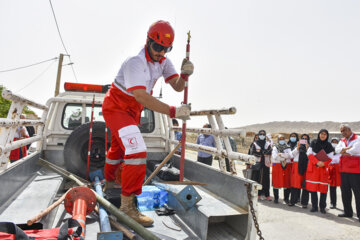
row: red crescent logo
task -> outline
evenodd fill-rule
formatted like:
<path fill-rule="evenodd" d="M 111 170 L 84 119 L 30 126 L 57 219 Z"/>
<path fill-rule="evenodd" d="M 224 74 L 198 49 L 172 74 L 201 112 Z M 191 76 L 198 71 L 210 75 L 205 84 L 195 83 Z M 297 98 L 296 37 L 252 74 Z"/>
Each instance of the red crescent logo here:
<path fill-rule="evenodd" d="M 137 146 L 137 142 L 136 137 L 135 137 L 128 139 L 129 144 L 134 147 L 135 146 Z"/>

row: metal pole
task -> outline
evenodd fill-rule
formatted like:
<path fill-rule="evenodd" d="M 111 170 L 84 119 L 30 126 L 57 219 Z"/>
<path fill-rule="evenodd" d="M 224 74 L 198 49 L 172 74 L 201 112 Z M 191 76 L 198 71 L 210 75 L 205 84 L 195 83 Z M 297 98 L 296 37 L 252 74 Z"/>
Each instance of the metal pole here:
<path fill-rule="evenodd" d="M 96 197 L 97 202 L 103 206 L 103 207 L 117 218 L 117 220 L 124 224 L 132 229 L 142 237 L 147 240 L 161 240 L 151 232 L 145 228 L 140 224 L 125 214 L 104 198 L 102 197 L 94 191 L 93 191 Z M 39 164 L 46 167 L 63 176 L 73 181 L 79 185 L 80 186 L 84 186 L 87 184 L 83 182 L 81 182 L 79 177 L 57 166 L 56 167 L 52 164 L 40 158 L 38 162 L 38 164 Z"/>
<path fill-rule="evenodd" d="M 101 206 L 99 206 L 99 216 L 100 222 L 101 232 L 111 232 L 111 229 L 108 215 L 105 209 Z M 102 197 L 103 197 L 103 193 L 100 180 L 98 176 L 95 176 L 95 181 L 94 186 L 97 193 Z"/>
<path fill-rule="evenodd" d="M 186 132 L 186 121 L 183 121 L 182 131 L 181 146 L 181 151 L 180 170 L 180 181 L 183 181 L 184 177 L 184 172 L 185 156 L 185 152 Z M 184 78 L 185 82 L 184 93 L 184 99 L 183 104 L 187 104 L 188 102 L 188 75 L 185 75 Z M 188 34 L 188 36 L 186 48 L 186 59 L 188 59 L 189 61 L 190 51 L 190 37 L 191 39 L 190 31 L 186 34 Z"/>
<path fill-rule="evenodd" d="M 54 94 L 55 98 L 59 93 L 60 84 L 61 78 L 62 66 L 64 54 L 60 54 L 59 58 L 58 67 L 56 82 L 55 95 Z"/>
<path fill-rule="evenodd" d="M 180 143 L 179 142 L 176 146 L 167 156 L 162 162 L 154 171 L 146 180 L 144 184 L 143 184 L 144 186 L 148 184 L 150 181 L 161 169 L 171 158 L 179 147 L 180 147 Z"/>
<path fill-rule="evenodd" d="M 232 115 L 236 113 L 236 108 L 234 107 L 230 107 L 232 108 L 215 109 L 205 110 L 191 111 L 190 116 L 194 116 L 209 115 L 213 115 L 217 114 L 224 115 Z"/>
<path fill-rule="evenodd" d="M 89 180 L 89 174 L 90 158 L 91 147 L 92 135 L 93 119 L 94 108 L 95 98 L 95 93 L 93 97 L 92 107 L 91 118 L 89 134 L 89 139 L 88 150 L 87 163 L 86 180 Z"/>
<path fill-rule="evenodd" d="M 226 164 L 225 160 L 223 156 L 220 156 L 219 159 L 219 167 L 221 171 L 222 172 L 226 172 Z M 222 144 L 221 140 L 219 136 L 215 136 L 216 147 L 218 151 L 223 151 Z M 211 124 L 212 129 L 213 131 L 216 127 L 215 120 L 213 115 L 207 115 L 209 123 Z"/>
<path fill-rule="evenodd" d="M 110 216 L 109 220 L 111 225 L 118 230 L 122 232 L 131 240 L 136 239 L 136 235 L 129 230 L 121 224 L 116 221 L 116 218 L 111 218 Z M 99 214 L 99 210 L 97 206 L 96 205 L 95 209 L 94 209 L 97 214 Z"/>
<path fill-rule="evenodd" d="M 222 139 L 224 142 L 225 148 L 230 156 L 233 151 L 230 143 L 229 137 L 222 137 Z M 216 114 L 215 117 L 216 120 L 220 131 L 225 130 L 225 126 L 223 122 L 220 114 Z M 235 164 L 232 158 L 228 156 L 230 168 L 230 171 L 232 175 L 237 175 Z"/>
<path fill-rule="evenodd" d="M 195 144 L 190 143 L 186 143 L 186 148 L 192 150 L 196 151 L 200 151 L 210 153 L 220 157 L 227 157 L 231 158 L 235 160 L 239 160 L 252 165 L 256 163 L 256 159 L 254 155 L 249 155 L 237 152 L 228 153 L 227 151 L 223 149 L 219 150 L 216 148 L 208 146 Z M 174 140 L 170 140 L 170 143 L 174 144 L 178 144 L 179 141 Z"/>

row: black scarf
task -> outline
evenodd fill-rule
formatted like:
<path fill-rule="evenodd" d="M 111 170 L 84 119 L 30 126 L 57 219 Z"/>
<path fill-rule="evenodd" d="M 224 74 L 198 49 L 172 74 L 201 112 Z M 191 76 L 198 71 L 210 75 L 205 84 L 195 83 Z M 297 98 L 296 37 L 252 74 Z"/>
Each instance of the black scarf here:
<path fill-rule="evenodd" d="M 316 153 L 321 152 L 319 151 L 323 150 L 328 154 L 334 151 L 334 149 L 330 142 L 328 142 L 329 134 L 327 130 L 325 129 L 321 129 L 318 134 L 318 135 L 317 139 L 312 141 L 310 146 L 311 146 L 313 152 Z M 323 141 L 320 139 L 320 135 L 323 131 L 324 132 L 327 134 L 327 138 Z"/>
<path fill-rule="evenodd" d="M 253 155 L 252 149 L 255 141 L 256 139 L 257 136 L 258 138 L 258 134 L 255 134 L 253 141 L 250 145 L 250 147 L 248 151 L 248 155 Z"/>
<path fill-rule="evenodd" d="M 306 145 L 300 144 L 299 151 L 298 171 L 300 175 L 304 175 L 307 169 L 308 161 L 308 159 Z M 308 140 L 308 144 L 310 145 L 310 139 L 309 135 L 305 134 L 302 134 L 301 137 L 306 136 Z"/>
<path fill-rule="evenodd" d="M 297 142 L 299 141 L 299 137 L 297 133 L 293 132 L 292 134 L 291 132 L 289 139 L 288 144 L 290 147 L 292 151 L 293 149 L 294 151 L 295 147 L 297 147 Z M 290 141 L 290 139 L 291 135 L 295 135 L 296 137 L 296 142 L 294 142 Z"/>
<path fill-rule="evenodd" d="M 276 149 L 277 147 L 278 153 L 284 153 L 284 150 L 290 148 L 287 144 L 284 144 L 282 145 L 278 143 L 278 144 L 275 145 Z"/>
<path fill-rule="evenodd" d="M 266 132 L 264 130 L 260 130 L 258 134 L 259 136 L 260 134 L 260 132 L 264 132 L 265 138 L 264 140 L 260 140 L 260 137 L 257 141 L 256 139 L 256 144 L 263 150 L 265 150 L 266 138 Z"/>

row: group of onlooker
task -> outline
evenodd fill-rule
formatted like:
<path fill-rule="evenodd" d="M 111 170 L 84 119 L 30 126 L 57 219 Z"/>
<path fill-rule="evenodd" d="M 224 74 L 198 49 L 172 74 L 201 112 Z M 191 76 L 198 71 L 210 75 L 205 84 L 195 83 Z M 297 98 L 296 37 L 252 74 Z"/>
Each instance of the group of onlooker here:
<path fill-rule="evenodd" d="M 248 153 L 256 157 L 256 164 L 247 167 L 251 169 L 251 179 L 262 184 L 262 188 L 258 193 L 258 198 L 262 200 L 266 199 L 271 201 L 270 194 L 270 167 L 272 167 L 272 182 L 274 199 L 274 203 L 279 203 L 279 189 L 284 188 L 284 202 L 290 206 L 300 203 L 303 208 L 307 208 L 310 194 L 312 206 L 310 212 L 316 212 L 320 209 L 320 213 L 326 213 L 326 200 L 328 190 L 330 186 L 330 208 L 336 208 L 336 187 L 340 186 L 344 209 L 344 213 L 337 216 L 342 217 L 352 217 L 353 213 L 351 204 L 352 196 L 352 190 L 355 196 L 357 215 L 360 222 L 360 138 L 351 130 L 350 126 L 346 124 L 341 124 L 340 130 L 344 138 L 340 140 L 334 137 L 329 142 L 329 132 L 325 129 L 320 130 L 316 139 L 310 141 L 309 135 L 303 134 L 299 137 L 298 133 L 291 133 L 288 142 L 282 134 L 277 136 L 277 143 L 272 143 L 270 134 L 266 135 L 266 131 L 260 130 L 255 136 Z M 318 196 L 318 191 L 320 194 L 320 202 Z"/>
<path fill-rule="evenodd" d="M 262 189 L 258 191 L 258 196 L 259 200 L 267 200 L 272 201 L 270 194 L 270 166 L 272 169 L 271 173 L 274 201 L 274 203 L 279 203 L 279 190 L 284 188 L 284 202 L 291 207 L 300 202 L 302 208 L 307 208 L 310 195 L 312 205 L 311 212 L 317 212 L 326 213 L 326 203 L 327 193 L 330 188 L 330 209 L 336 208 L 337 201 L 336 192 L 337 187 L 341 187 L 341 194 L 344 207 L 344 213 L 337 216 L 342 217 L 353 217 L 353 212 L 351 204 L 352 200 L 352 190 L 355 196 L 357 215 L 360 222 L 360 138 L 353 132 L 348 124 L 342 124 L 339 129 L 344 138 L 340 140 L 334 137 L 329 140 L 329 132 L 325 129 L 321 129 L 318 134 L 316 139 L 310 141 L 310 136 L 307 134 L 300 135 L 294 132 L 290 134 L 287 142 L 284 135 L 278 134 L 276 143 L 272 142 L 271 134 L 266 134 L 266 130 L 260 130 L 254 137 L 249 149 L 248 154 L 256 156 L 256 164 L 246 167 L 251 169 L 251 179 L 263 185 Z M 216 142 L 214 136 L 202 132 L 197 138 L 196 143 L 205 146 L 216 147 Z M 199 151 L 197 160 L 202 163 L 212 165 L 213 158 L 212 154 Z M 231 145 L 233 151 L 237 151 L 235 140 L 229 137 Z M 205 124 L 202 128 L 211 128 L 211 124 Z M 182 134 L 177 134 L 175 139 L 180 140 Z M 227 171 L 230 171 L 230 169 L 227 158 Z M 173 122 L 174 126 L 178 126 L 178 122 Z"/>

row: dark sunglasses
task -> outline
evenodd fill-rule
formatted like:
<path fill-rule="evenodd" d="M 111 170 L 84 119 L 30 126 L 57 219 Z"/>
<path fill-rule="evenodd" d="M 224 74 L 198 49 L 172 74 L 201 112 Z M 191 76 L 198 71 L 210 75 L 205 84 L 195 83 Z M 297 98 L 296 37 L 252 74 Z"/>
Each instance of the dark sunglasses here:
<path fill-rule="evenodd" d="M 164 51 L 166 53 L 170 52 L 172 50 L 172 46 L 168 47 L 163 46 L 155 42 L 151 42 L 151 46 L 154 51 L 159 52 Z"/>

